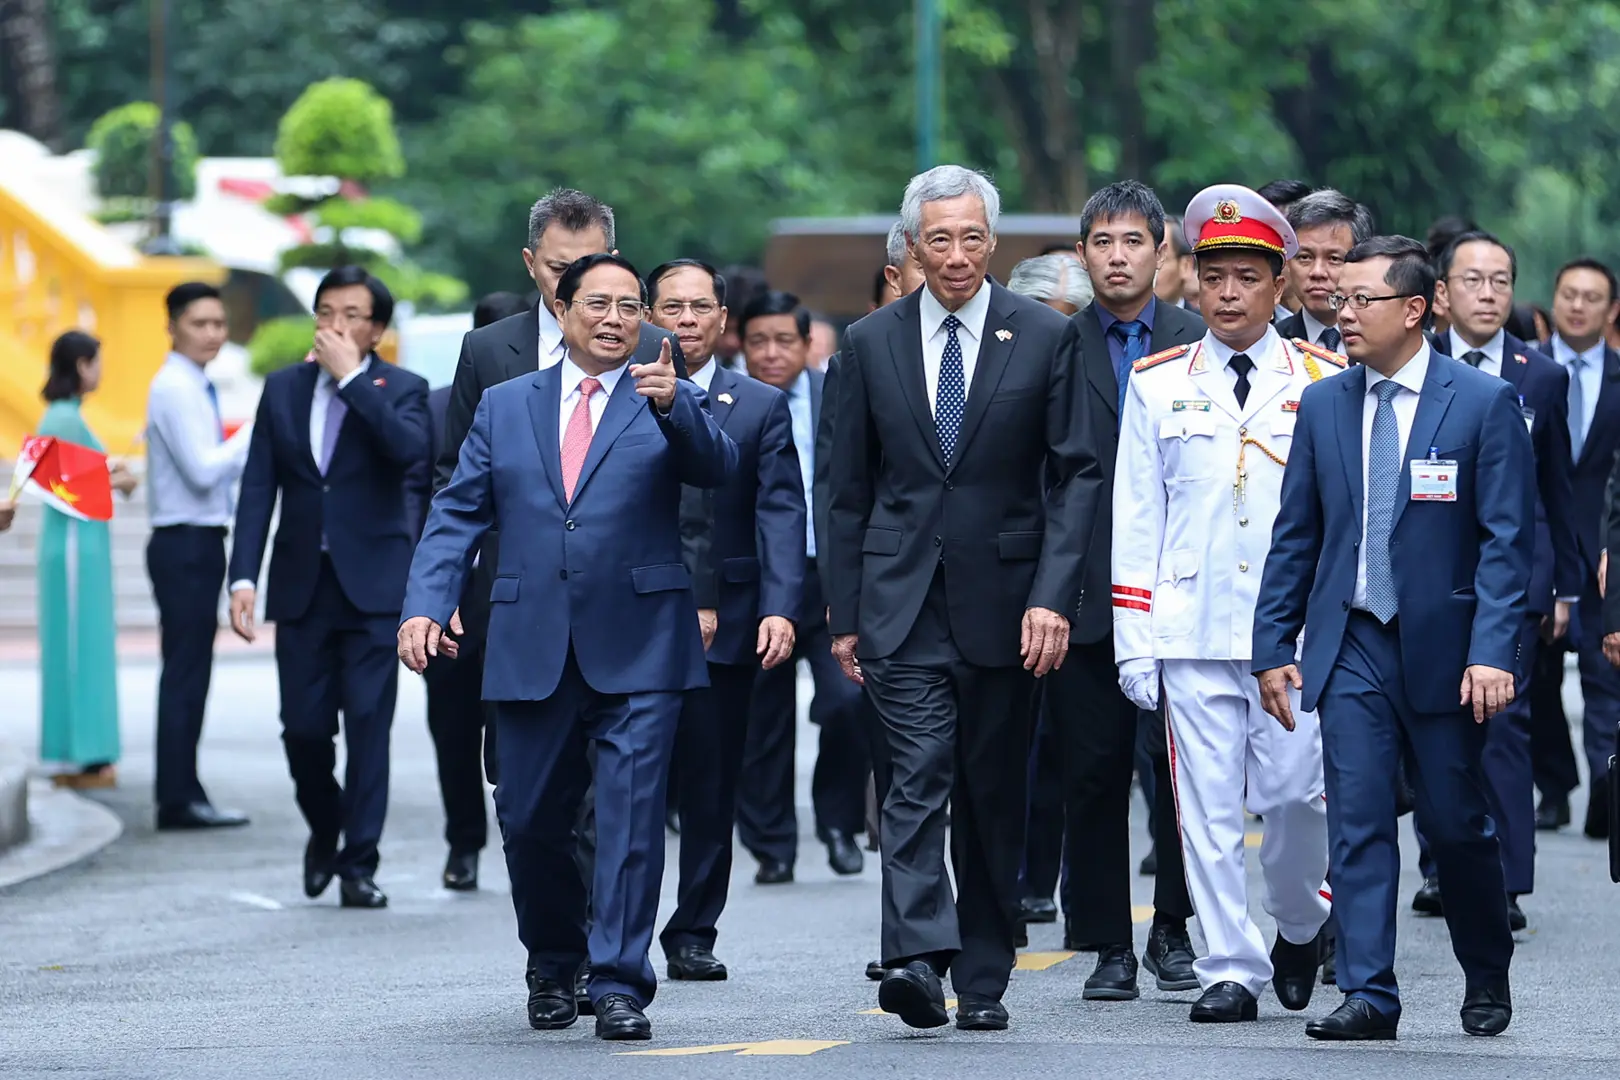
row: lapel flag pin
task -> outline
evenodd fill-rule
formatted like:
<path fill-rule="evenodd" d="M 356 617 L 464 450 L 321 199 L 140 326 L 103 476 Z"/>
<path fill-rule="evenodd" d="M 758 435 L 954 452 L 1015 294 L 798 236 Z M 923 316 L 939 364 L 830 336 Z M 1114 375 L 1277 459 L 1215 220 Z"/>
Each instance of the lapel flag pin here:
<path fill-rule="evenodd" d="M 381 387 L 386 385 L 386 379 L 383 377 L 379 377 L 372 380 L 372 384 L 375 386 Z"/>
<path fill-rule="evenodd" d="M 996 331 L 995 337 L 1002 342 L 1008 342 L 1013 336 L 1012 331 L 1005 329 L 1001 329 Z"/>
<path fill-rule="evenodd" d="M 734 397 L 728 392 L 724 392 L 717 396 L 720 403 L 729 405 L 734 403 Z"/>

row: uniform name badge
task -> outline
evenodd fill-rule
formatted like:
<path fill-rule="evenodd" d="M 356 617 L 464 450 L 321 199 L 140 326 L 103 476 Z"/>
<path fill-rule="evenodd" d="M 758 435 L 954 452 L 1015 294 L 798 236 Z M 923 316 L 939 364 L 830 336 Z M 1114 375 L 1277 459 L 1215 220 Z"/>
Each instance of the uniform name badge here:
<path fill-rule="evenodd" d="M 1427 460 L 1411 460 L 1411 500 L 1416 501 L 1457 502 L 1457 483 L 1458 463 L 1453 460 L 1437 459 L 1437 448 L 1431 446 Z"/>

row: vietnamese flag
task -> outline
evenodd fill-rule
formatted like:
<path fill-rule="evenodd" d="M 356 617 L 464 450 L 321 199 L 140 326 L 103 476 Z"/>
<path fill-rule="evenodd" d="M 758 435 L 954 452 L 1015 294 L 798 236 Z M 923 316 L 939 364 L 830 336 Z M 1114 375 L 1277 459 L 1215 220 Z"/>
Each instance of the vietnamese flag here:
<path fill-rule="evenodd" d="M 112 492 L 106 454 L 90 448 L 48 436 L 30 436 L 25 439 L 19 454 L 11 485 L 13 499 L 20 490 L 32 495 L 63 513 L 81 520 L 109 521 L 113 515 Z"/>

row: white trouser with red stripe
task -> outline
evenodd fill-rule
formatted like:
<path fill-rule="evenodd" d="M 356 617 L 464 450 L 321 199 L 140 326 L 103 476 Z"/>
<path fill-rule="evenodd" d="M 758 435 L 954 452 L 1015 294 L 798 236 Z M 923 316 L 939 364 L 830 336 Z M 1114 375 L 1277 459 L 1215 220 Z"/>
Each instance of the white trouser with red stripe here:
<path fill-rule="evenodd" d="M 1316 713 L 1300 711 L 1298 692 L 1290 691 L 1297 728 L 1290 733 L 1261 708 L 1258 685 L 1245 660 L 1164 660 L 1163 683 L 1169 718 L 1169 747 L 1189 893 L 1207 945 L 1207 954 L 1193 966 L 1202 990 L 1224 981 L 1236 982 L 1258 997 L 1273 975 L 1268 946 L 1249 913 L 1245 859 L 1245 808 L 1263 817 L 1263 837 L 1259 854 L 1265 888 L 1263 904 L 1285 939 L 1299 945 L 1313 940 L 1331 909 L 1324 884 L 1328 863 L 1327 829 L 1320 730 Z"/>

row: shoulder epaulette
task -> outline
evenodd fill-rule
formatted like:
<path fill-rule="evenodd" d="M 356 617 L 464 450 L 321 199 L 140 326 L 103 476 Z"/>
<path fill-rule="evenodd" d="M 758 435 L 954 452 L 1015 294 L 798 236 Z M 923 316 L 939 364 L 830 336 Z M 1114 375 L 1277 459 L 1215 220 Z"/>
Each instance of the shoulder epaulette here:
<path fill-rule="evenodd" d="M 1141 372 L 1173 359 L 1183 356 L 1193 347 L 1189 344 L 1182 344 L 1141 358 L 1135 361 L 1132 368 L 1133 372 Z"/>
<path fill-rule="evenodd" d="M 1345 356 L 1301 338 L 1295 338 L 1291 341 L 1303 351 L 1317 358 L 1342 369 L 1348 367 L 1348 360 Z"/>

